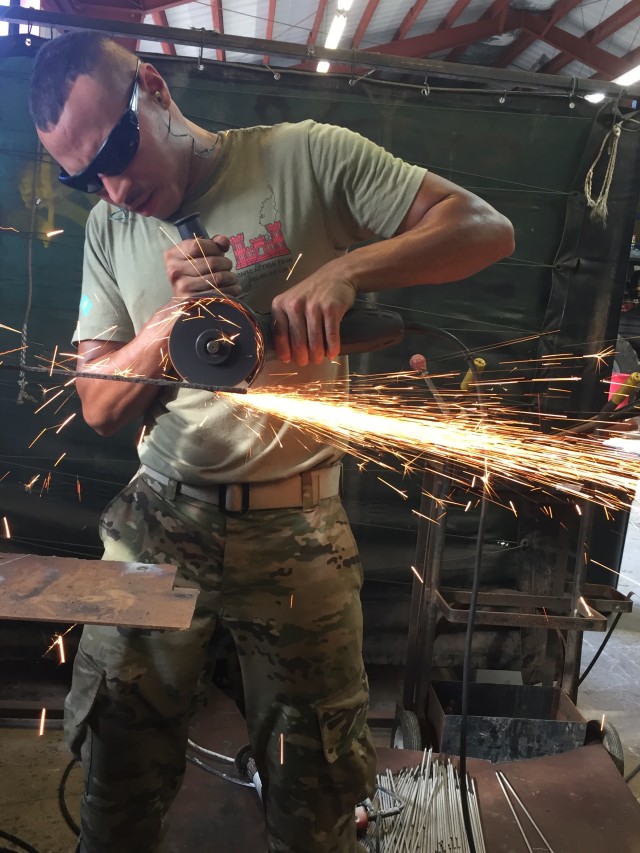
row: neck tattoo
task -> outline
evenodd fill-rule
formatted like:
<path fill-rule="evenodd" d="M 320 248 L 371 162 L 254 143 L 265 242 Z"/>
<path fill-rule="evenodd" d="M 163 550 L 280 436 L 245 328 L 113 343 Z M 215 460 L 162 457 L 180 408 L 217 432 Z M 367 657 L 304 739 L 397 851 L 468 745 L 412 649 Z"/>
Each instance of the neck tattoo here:
<path fill-rule="evenodd" d="M 199 150 L 196 149 L 196 141 L 192 134 L 186 131 L 183 133 L 177 133 L 172 130 L 172 120 L 171 111 L 169 114 L 167 128 L 167 133 L 176 138 L 189 138 L 191 142 L 192 155 L 202 159 L 206 159 L 213 153 L 221 139 L 221 135 L 216 132 L 214 140 L 209 147 Z"/>

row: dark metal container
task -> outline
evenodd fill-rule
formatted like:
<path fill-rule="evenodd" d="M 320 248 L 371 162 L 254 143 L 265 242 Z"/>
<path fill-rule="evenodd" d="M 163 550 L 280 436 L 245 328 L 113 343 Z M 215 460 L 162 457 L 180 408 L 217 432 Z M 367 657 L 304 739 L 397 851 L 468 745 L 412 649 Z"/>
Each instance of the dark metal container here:
<path fill-rule="evenodd" d="M 470 685 L 467 749 L 468 756 L 496 762 L 522 760 L 569 751 L 584 744 L 587 722 L 562 689 L 550 687 L 477 683 Z M 452 681 L 433 682 L 430 686 L 427 714 L 428 721 L 435 740 L 433 746 L 440 753 L 458 755 L 460 750 L 461 683 Z"/>

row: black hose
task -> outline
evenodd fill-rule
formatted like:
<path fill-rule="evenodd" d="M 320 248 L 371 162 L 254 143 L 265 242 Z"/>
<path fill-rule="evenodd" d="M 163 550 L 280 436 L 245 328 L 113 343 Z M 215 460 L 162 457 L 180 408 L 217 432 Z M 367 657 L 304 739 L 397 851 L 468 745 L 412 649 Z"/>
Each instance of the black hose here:
<path fill-rule="evenodd" d="M 27 853 L 39 853 L 38 850 L 26 842 L 16 836 L 1 829 L 0 830 L 0 838 L 1 838 L 19 848 Z M 7 848 L 0 848 L 1 853 L 15 853 L 15 851 L 8 850 Z"/>
<path fill-rule="evenodd" d="M 61 778 L 58 788 L 58 800 L 59 808 L 65 821 L 71 830 L 79 837 L 80 832 L 80 828 L 71 815 L 66 804 L 65 795 L 65 789 L 67 781 L 71 771 L 77 762 L 75 758 L 70 761 L 65 769 Z"/>
<path fill-rule="evenodd" d="M 418 333 L 431 335 L 445 339 L 455 344 L 463 355 L 469 362 L 473 363 L 473 357 L 470 351 L 460 339 L 452 333 L 445 329 L 428 324 L 420 323 L 404 323 L 404 329 L 405 333 Z"/>
<path fill-rule="evenodd" d="M 484 532 L 486 524 L 487 506 L 485 483 L 483 490 L 477 540 L 473 581 L 468 617 L 463 664 L 463 670 L 460 725 L 460 794 L 464 825 L 469 847 L 469 853 L 476 853 L 469 808 L 466 763 L 471 659 L 475 617 L 479 592 Z M 432 335 L 454 343 L 467 362 L 475 385 L 478 401 L 482 404 L 482 397 L 478 382 L 479 378 L 478 371 L 471 352 L 457 336 L 443 328 L 421 323 L 407 323 L 404 328 L 406 333 L 416 333 Z"/>
<path fill-rule="evenodd" d="M 604 650 L 610 638 L 618 624 L 623 612 L 619 612 L 616 616 L 595 655 L 583 673 L 579 678 L 578 682 L 578 686 L 580 686 L 591 670 Z"/>
<path fill-rule="evenodd" d="M 486 483 L 484 483 L 477 537 L 473 580 L 466 632 L 463 667 L 460 725 L 460 786 L 461 804 L 465 829 L 469 845 L 470 853 L 476 853 L 470 816 L 469 808 L 467 782 L 467 741 L 472 645 L 474 630 L 474 625 L 479 593 L 484 533 L 486 522 L 487 512 Z"/>

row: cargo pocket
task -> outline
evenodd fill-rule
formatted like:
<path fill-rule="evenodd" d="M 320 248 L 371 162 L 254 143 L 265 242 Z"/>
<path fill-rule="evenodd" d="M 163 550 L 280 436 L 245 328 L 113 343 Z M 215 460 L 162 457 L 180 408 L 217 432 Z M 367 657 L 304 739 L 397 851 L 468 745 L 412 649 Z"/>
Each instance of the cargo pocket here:
<path fill-rule="evenodd" d="M 332 764 L 351 751 L 354 742 L 362 737 L 365 730 L 368 708 L 368 682 L 365 672 L 359 676 L 344 688 L 324 699 L 316 702 L 314 706 L 317 712 L 324 754 L 328 763 Z"/>
<path fill-rule="evenodd" d="M 74 664 L 72 686 L 70 691 L 65 700 L 64 709 L 64 731 L 66 743 L 74 756 L 80 761 L 81 748 L 87 736 L 87 720 L 94 706 L 98 692 L 104 678 L 103 673 L 96 668 L 81 648 L 77 652 Z"/>
<path fill-rule="evenodd" d="M 112 497 L 102 511 L 100 517 L 98 526 L 99 534 L 106 547 L 107 539 L 113 539 L 118 540 L 122 537 L 119 528 L 119 516 L 124 508 L 133 503 L 132 499 L 128 497 L 136 492 L 137 484 L 137 473 L 132 480 L 122 489 Z"/>

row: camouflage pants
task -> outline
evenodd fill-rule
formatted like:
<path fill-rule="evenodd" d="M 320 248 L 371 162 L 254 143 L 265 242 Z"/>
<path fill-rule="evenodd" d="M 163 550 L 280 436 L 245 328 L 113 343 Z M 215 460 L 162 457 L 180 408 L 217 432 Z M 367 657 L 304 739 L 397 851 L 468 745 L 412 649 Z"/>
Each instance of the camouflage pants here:
<path fill-rule="evenodd" d="M 169 562 L 178 567 L 176 585 L 201 589 L 192 626 L 186 631 L 128 631 L 86 625 L 75 662 L 72 687 L 64 708 L 67 744 L 83 763 L 85 790 L 81 806 L 82 853 L 149 853 L 158 850 L 161 822 L 183 779 L 188 726 L 207 661 L 207 648 L 218 618 L 230 629 L 239 653 L 250 741 L 262 781 L 270 853 L 355 853 L 354 804 L 372 793 L 376 760 L 366 722 L 368 694 L 361 653 L 362 628 L 359 595 L 362 578 L 356 547 L 339 498 L 326 499 L 310 510 L 286 509 L 255 511 L 239 516 L 221 513 L 216 506 L 180 496 L 171 502 L 161 494 L 162 486 L 136 478 L 109 504 L 100 522 L 106 560 Z"/>

